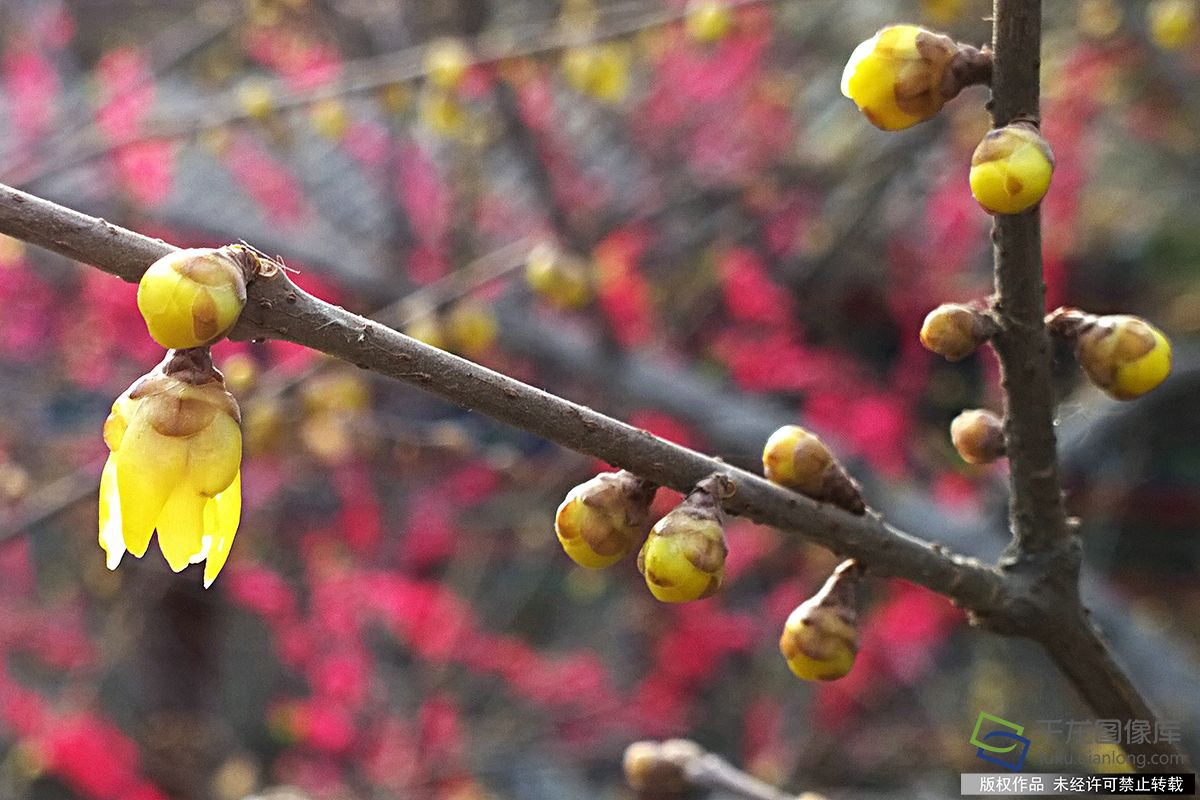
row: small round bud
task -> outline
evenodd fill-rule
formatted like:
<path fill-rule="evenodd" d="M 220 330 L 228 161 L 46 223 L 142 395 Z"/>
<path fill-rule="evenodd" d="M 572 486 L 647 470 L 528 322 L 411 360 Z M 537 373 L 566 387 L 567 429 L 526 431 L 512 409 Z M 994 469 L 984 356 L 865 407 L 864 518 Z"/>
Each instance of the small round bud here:
<path fill-rule="evenodd" d="M 590 568 L 601 568 L 609 566 L 622 558 L 642 542 L 649 526 L 650 506 L 656 491 L 655 486 L 626 471 L 614 473 L 603 473 L 571 490 L 558 509 L 555 520 L 555 531 L 564 551 L 579 565 Z"/>
<path fill-rule="evenodd" d="M 453 91 L 460 86 L 471 64 L 471 55 L 465 45 L 457 39 L 446 38 L 434 42 L 426 52 L 424 66 L 429 82 L 438 88 L 447 91 Z"/>
<path fill-rule="evenodd" d="M 690 740 L 674 739 L 665 742 L 643 741 L 634 742 L 626 748 L 623 759 L 623 768 L 626 780 L 631 789 L 640 794 L 652 796 L 665 796 L 682 795 L 691 788 L 685 772 L 688 763 L 702 757 L 705 753 L 700 746 Z"/>
<path fill-rule="evenodd" d="M 1198 12 L 1196 0 L 1154 0 L 1149 5 L 1147 10 L 1149 29 L 1154 42 L 1161 48 L 1169 50 L 1179 50 L 1195 40 L 1198 28 Z"/>
<path fill-rule="evenodd" d="M 861 569 L 853 559 L 841 564 L 818 593 L 797 607 L 788 617 L 780 642 L 780 649 L 793 673 L 803 680 L 835 680 L 845 676 L 853 667 L 858 645 L 856 586 L 861 575 Z"/>
<path fill-rule="evenodd" d="M 978 347 L 989 339 L 994 327 L 989 318 L 982 312 L 962 304 L 944 304 L 929 312 L 920 331 L 920 339 L 925 348 L 952 362 L 960 361 L 976 351 Z"/>
<path fill-rule="evenodd" d="M 225 335 L 235 324 L 246 302 L 246 286 L 240 248 L 234 246 L 218 249 L 188 249 L 175 251 L 161 258 L 149 267 L 140 280 L 137 295 L 137 303 L 152 338 L 166 349 L 186 349 L 210 344 Z"/>
<path fill-rule="evenodd" d="M 525 272 L 526 281 L 533 291 L 550 302 L 562 308 L 578 308 L 587 304 L 592 298 L 593 288 L 590 271 L 586 262 L 561 251 L 551 245 L 541 244 L 534 248 L 529 255 Z"/>
<path fill-rule="evenodd" d="M 1074 340 L 1081 367 L 1092 382 L 1115 399 L 1128 400 L 1140 397 L 1158 386 L 1171 373 L 1172 349 L 1169 341 L 1161 331 L 1142 318 L 1128 315 L 1095 316 L 1073 309 L 1060 308 L 1047 317 L 1050 333 Z"/>
<path fill-rule="evenodd" d="M 710 44 L 721 40 L 729 33 L 733 25 L 733 16 L 730 8 L 720 0 L 689 0 L 685 22 L 685 30 L 691 38 L 701 43 Z"/>
<path fill-rule="evenodd" d="M 488 351 L 494 343 L 498 330 L 498 325 L 494 315 L 488 307 L 476 301 L 467 300 L 457 303 L 446 317 L 446 332 L 453 351 L 469 357 L 479 357 Z"/>
<path fill-rule="evenodd" d="M 718 590 L 723 580 L 725 560 L 728 552 L 723 529 L 724 517 L 716 493 L 722 492 L 723 482 L 708 479 L 697 486 L 687 498 L 654 526 L 638 555 L 637 565 L 653 595 L 662 602 L 684 602 L 709 597 Z"/>
<path fill-rule="evenodd" d="M 971 464 L 982 464 L 991 463 L 1005 456 L 1006 450 L 1002 420 L 992 412 L 981 409 L 963 411 L 951 423 L 950 430 L 952 442 L 963 460 Z"/>
<path fill-rule="evenodd" d="M 982 207 L 991 214 L 1017 214 L 1032 208 L 1040 202 L 1049 188 L 1054 167 L 1054 157 L 1046 140 L 1030 125 L 1017 123 L 989 131 L 973 154 L 969 178 L 972 194 Z"/>
<path fill-rule="evenodd" d="M 573 48 L 567 51 L 563 60 L 563 69 L 569 83 L 578 91 L 603 102 L 616 103 L 624 99 L 628 89 L 630 52 L 627 45 L 617 42 L 606 42 Z"/>
<path fill-rule="evenodd" d="M 858 487 L 819 438 L 800 426 L 788 425 L 775 431 L 765 445 L 762 458 L 765 477 L 772 482 L 799 492 L 815 500 L 832 503 L 854 514 L 865 513 L 865 506 Z"/>
<path fill-rule="evenodd" d="M 248 81 L 240 86 L 237 91 L 237 99 L 242 112 L 255 120 L 264 121 L 270 118 L 276 108 L 273 93 L 269 85 L 260 81 Z"/>
<path fill-rule="evenodd" d="M 321 136 L 332 141 L 339 141 L 345 136 L 350 124 L 350 119 L 343 104 L 335 98 L 329 98 L 315 103 L 309 110 L 310 121 L 315 131 Z"/>
<path fill-rule="evenodd" d="M 841 85 L 842 93 L 854 102 L 871 123 L 884 130 L 900 130 L 932 118 L 946 102 L 967 86 L 990 81 L 991 61 L 989 54 L 913 25 L 893 25 L 883 29 L 855 49 L 845 67 Z"/>
<path fill-rule="evenodd" d="M 455 97 L 445 90 L 429 87 L 419 97 L 418 114 L 420 121 L 434 133 L 440 136 L 450 138 L 458 136 L 466 131 L 468 120 L 467 110 Z"/>

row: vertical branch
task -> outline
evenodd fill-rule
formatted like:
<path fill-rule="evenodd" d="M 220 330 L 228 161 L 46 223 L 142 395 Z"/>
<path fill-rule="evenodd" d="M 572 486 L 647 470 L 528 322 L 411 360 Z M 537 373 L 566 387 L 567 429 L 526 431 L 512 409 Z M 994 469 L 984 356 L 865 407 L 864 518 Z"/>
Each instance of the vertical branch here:
<path fill-rule="evenodd" d="M 1052 416 L 1055 403 L 1051 383 L 1051 344 L 1044 326 L 1045 290 L 1042 269 L 1039 209 L 1035 208 L 1018 215 L 996 215 L 993 230 L 996 292 L 994 310 L 1001 330 L 993 341 L 1001 363 L 1006 409 L 1006 443 L 1009 456 L 1011 485 L 1010 512 L 1014 551 L 1011 555 L 1018 561 L 1051 551 L 1064 552 L 1068 534 L 1059 481 Z M 995 128 L 1018 120 L 1039 121 L 1039 89 L 1041 0 L 994 0 L 994 59 L 991 108 Z"/>

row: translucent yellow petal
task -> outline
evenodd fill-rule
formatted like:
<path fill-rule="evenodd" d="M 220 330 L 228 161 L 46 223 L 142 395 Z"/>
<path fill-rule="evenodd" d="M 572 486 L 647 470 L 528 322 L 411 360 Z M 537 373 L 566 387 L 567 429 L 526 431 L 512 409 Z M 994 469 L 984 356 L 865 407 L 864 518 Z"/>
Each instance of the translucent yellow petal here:
<path fill-rule="evenodd" d="M 205 567 L 204 582 L 205 589 L 211 586 L 227 560 L 240 520 L 241 502 L 240 471 L 229 487 L 206 505 L 204 535 L 211 538 L 211 545 Z"/>
<path fill-rule="evenodd" d="M 179 572 L 191 563 L 192 557 L 201 552 L 204 529 L 204 510 L 208 499 L 184 484 L 180 484 L 165 503 L 157 521 L 158 538 L 161 551 L 173 571 Z"/>
<path fill-rule="evenodd" d="M 171 494 L 182 481 L 187 460 L 187 450 L 185 441 L 159 435 L 147 423 L 142 404 L 124 435 L 120 450 L 115 454 L 117 459 L 117 480 L 123 537 L 127 549 L 137 557 L 141 557 L 147 548 L 158 518 Z"/>
<path fill-rule="evenodd" d="M 99 499 L 99 542 L 107 555 L 106 563 L 109 570 L 114 570 L 118 566 L 126 550 L 122 529 L 120 502 L 117 484 L 117 464 L 115 454 L 110 454 L 107 460 L 100 480 Z"/>
<path fill-rule="evenodd" d="M 218 413 L 207 427 L 187 440 L 187 481 L 195 491 L 213 497 L 226 489 L 237 476 L 240 466 L 242 450 L 241 429 L 237 422 L 224 413 Z"/>

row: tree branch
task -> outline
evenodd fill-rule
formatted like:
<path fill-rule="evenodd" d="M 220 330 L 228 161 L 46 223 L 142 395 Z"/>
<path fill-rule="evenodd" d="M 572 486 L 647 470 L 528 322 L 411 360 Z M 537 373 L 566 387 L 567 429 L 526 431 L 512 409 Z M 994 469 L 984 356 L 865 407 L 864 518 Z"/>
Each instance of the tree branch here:
<path fill-rule="evenodd" d="M 959 556 L 893 528 L 872 511 L 859 517 L 786 490 L 751 474 L 422 343 L 314 297 L 296 286 L 281 269 L 250 282 L 247 305 L 233 338 L 277 338 L 291 341 L 407 382 L 463 406 L 630 471 L 663 486 L 685 491 L 710 474 L 723 473 L 737 489 L 725 502 L 727 510 L 763 524 L 794 531 L 841 556 L 861 559 L 875 575 L 902 577 L 944 595 L 998 630 L 1028 635 L 1046 644 L 1062 632 L 1064 644 L 1049 651 L 1094 708 L 1116 718 L 1154 720 L 1130 683 L 1106 651 L 1078 619 L 1047 612 L 1046 604 L 1037 602 L 1042 583 L 1028 584 L 1019 573 L 1006 576 L 974 559 Z M 135 282 L 152 262 L 175 249 L 169 245 L 0 184 L 0 231 Z M 1100 690 L 1083 685 L 1096 675 L 1104 678 Z M 1152 752 L 1178 752 L 1167 745 L 1155 745 Z M 1057 624 L 1074 625 L 1074 630 L 1058 632 Z M 1076 597 L 1073 607 L 1083 613 Z"/>
<path fill-rule="evenodd" d="M 998 612 L 1005 601 L 1001 578 L 995 571 L 973 559 L 958 556 L 890 527 L 875 513 L 857 517 L 790 491 L 728 465 L 415 340 L 305 293 L 282 270 L 250 282 L 247 306 L 234 338 L 277 338 L 291 341 L 414 385 L 460 405 L 633 472 L 660 485 L 685 492 L 709 474 L 724 473 L 737 489 L 725 504 L 729 511 L 760 523 L 794 531 L 842 556 L 859 558 L 878 575 L 904 577 L 940 593 L 982 616 Z M 174 247 L 0 184 L 0 231 L 94 266 L 135 283 L 148 266 Z"/>
<path fill-rule="evenodd" d="M 1001 364 L 1006 407 L 1006 438 L 1011 480 L 1010 516 L 1014 543 L 1013 556 L 1019 560 L 1061 547 L 1068 534 L 1059 480 L 1052 418 L 1055 402 L 1051 380 L 1051 346 L 1043 321 L 1045 310 L 1039 209 L 1016 215 L 996 215 L 993 230 L 996 296 L 993 308 L 1001 331 L 992 340 Z M 993 72 L 991 107 L 994 127 L 1001 127 L 1019 119 L 1038 121 L 1041 0 L 996 0 L 994 9 Z"/>
<path fill-rule="evenodd" d="M 1053 420 L 1055 401 L 1051 379 L 1052 357 L 1049 337 L 1044 325 L 1045 291 L 1041 254 L 1040 211 L 1037 207 L 1019 215 L 997 215 L 993 227 L 995 287 L 993 309 L 1000 331 L 991 341 L 1000 359 L 1006 411 L 1005 434 L 1011 481 L 1010 524 L 1013 539 L 1002 563 L 1017 605 L 1025 609 L 1011 618 L 1019 624 L 1006 632 L 1028 636 L 1042 644 L 1087 704 L 1101 717 L 1155 724 L 1156 717 L 1090 621 L 1079 595 L 1081 545 L 1073 526 L 1067 520 L 1060 486 Z M 994 0 L 992 99 L 990 105 L 995 128 L 1018 121 L 1039 123 L 1041 20 L 1041 0 Z M 1150 756 L 1172 755 L 1185 759 L 1181 751 L 1170 742 L 1123 743 L 1127 753 Z M 1165 771 L 1183 765 L 1147 764 L 1148 771 Z"/>

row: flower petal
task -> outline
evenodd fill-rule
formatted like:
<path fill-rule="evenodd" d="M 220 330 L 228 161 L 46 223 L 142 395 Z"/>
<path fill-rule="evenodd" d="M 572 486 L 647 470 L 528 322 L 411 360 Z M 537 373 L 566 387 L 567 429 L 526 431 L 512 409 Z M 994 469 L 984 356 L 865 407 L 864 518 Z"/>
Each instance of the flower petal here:
<path fill-rule="evenodd" d="M 100 480 L 99 497 L 99 543 L 107 554 L 106 563 L 109 570 L 116 570 L 126 550 L 125 542 L 123 537 L 120 501 L 117 484 L 117 464 L 115 454 L 110 454 L 107 460 Z"/>
<path fill-rule="evenodd" d="M 143 402 L 125 434 L 120 447 L 116 454 L 117 474 L 123 536 L 126 548 L 138 558 L 144 554 L 164 506 L 176 487 L 182 483 L 187 455 L 186 442 L 157 434 L 148 423 Z"/>
<path fill-rule="evenodd" d="M 157 521 L 158 539 L 160 548 L 172 570 L 178 572 L 185 568 L 202 549 L 202 535 L 204 531 L 204 508 L 209 499 L 197 493 L 185 484 L 180 484 L 165 503 Z"/>
<path fill-rule="evenodd" d="M 240 521 L 241 503 L 241 483 L 239 471 L 228 488 L 209 501 L 205 509 L 205 537 L 211 536 L 212 544 L 205 567 L 204 585 L 207 589 L 214 581 L 226 562 Z"/>

